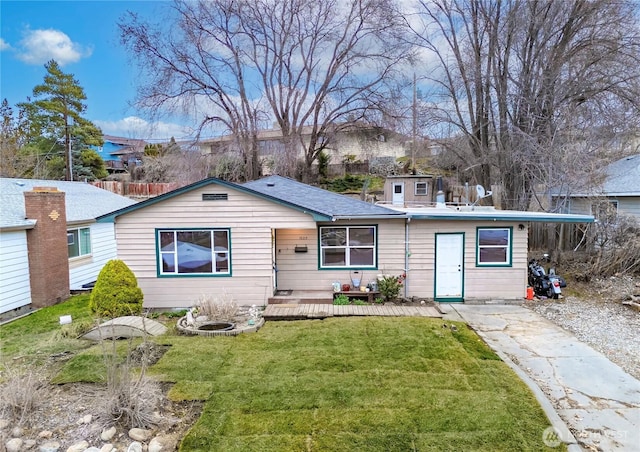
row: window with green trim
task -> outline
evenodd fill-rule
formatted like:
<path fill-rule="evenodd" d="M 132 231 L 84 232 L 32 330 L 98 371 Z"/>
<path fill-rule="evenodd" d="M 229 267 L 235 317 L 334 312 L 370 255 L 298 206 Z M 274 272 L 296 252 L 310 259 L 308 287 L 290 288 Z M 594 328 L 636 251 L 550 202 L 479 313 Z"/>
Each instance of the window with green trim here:
<path fill-rule="evenodd" d="M 346 226 L 344 227 L 320 227 L 320 268 L 376 268 L 377 231 L 375 226 Z"/>
<path fill-rule="evenodd" d="M 80 228 L 67 230 L 68 257 L 71 258 L 86 256 L 91 254 L 91 248 L 90 227 Z"/>
<path fill-rule="evenodd" d="M 477 266 L 511 266 L 512 228 L 477 228 Z"/>
<path fill-rule="evenodd" d="M 230 274 L 230 233 L 228 229 L 199 229 L 195 230 L 157 230 L 157 243 L 159 259 L 159 274 L 164 275 L 219 275 Z"/>

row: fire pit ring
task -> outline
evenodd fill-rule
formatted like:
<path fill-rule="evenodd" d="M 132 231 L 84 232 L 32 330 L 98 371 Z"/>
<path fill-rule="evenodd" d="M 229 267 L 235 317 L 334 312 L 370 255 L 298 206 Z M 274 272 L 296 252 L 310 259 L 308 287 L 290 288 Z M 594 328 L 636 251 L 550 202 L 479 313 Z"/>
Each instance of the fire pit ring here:
<path fill-rule="evenodd" d="M 196 330 L 203 331 L 229 331 L 235 328 L 235 324 L 230 322 L 207 322 L 198 326 Z"/>

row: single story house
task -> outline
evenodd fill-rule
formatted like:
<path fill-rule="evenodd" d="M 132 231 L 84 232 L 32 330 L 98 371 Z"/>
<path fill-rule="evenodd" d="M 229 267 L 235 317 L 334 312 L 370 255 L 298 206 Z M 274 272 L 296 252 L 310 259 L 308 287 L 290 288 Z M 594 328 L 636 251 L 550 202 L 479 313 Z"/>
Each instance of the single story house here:
<path fill-rule="evenodd" d="M 565 194 L 555 192 L 554 197 L 559 200 L 569 197 L 564 210 L 568 213 L 599 215 L 601 209 L 606 206 L 616 212 L 634 216 L 640 220 L 640 153 L 616 161 L 604 168 L 604 178 L 602 184 L 594 187 L 590 192 L 581 191 Z"/>
<path fill-rule="evenodd" d="M 95 218 L 115 210 L 132 205 L 134 201 L 86 183 L 48 180 L 0 178 L 0 314 L 27 308 L 31 305 L 38 307 L 53 304 L 68 297 L 71 290 L 80 289 L 85 285 L 95 281 L 104 264 L 117 256 L 113 224 L 95 222 Z"/>
<path fill-rule="evenodd" d="M 375 280 L 379 274 L 406 275 L 403 295 L 430 298 L 440 301 L 461 301 L 475 299 L 520 299 L 525 296 L 527 279 L 527 231 L 529 222 L 592 222 L 594 217 L 533 212 L 514 212 L 475 207 L 453 209 L 445 207 L 410 209 L 393 209 L 365 202 L 278 176 L 272 176 L 240 185 L 210 178 L 102 216 L 97 222 L 115 224 L 118 255 L 133 271 L 145 296 L 144 305 L 150 308 L 192 307 L 200 296 L 229 297 L 241 305 L 264 305 L 277 290 L 310 290 L 331 292 L 334 282 L 350 283 L 355 271 L 363 286 Z"/>

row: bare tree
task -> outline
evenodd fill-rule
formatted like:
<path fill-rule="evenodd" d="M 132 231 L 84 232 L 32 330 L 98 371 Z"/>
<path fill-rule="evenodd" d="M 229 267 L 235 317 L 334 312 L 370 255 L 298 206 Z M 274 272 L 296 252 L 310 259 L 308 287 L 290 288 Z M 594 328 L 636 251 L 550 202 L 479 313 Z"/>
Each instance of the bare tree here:
<path fill-rule="evenodd" d="M 227 131 L 234 134 L 250 166 L 247 178 L 258 177 L 258 129 L 268 121 L 274 121 L 281 130 L 286 160 L 292 173 L 299 153 L 303 150 L 306 177 L 318 155 L 328 144 L 325 138 L 332 127 L 364 118 L 384 105 L 386 87 L 401 73 L 400 68 L 412 55 L 412 46 L 403 36 L 404 29 L 400 12 L 393 0 L 229 0 L 193 1 L 176 0 L 172 8 L 175 13 L 172 30 L 163 30 L 161 26 L 148 24 L 131 14 L 120 22 L 122 40 L 137 58 L 146 77 L 139 93 L 139 103 L 152 109 L 183 107 L 190 110 L 206 101 L 207 113 L 200 122 L 200 129 L 211 123 L 223 124 Z"/>
<path fill-rule="evenodd" d="M 418 16 L 422 21 L 412 25 L 423 47 L 435 55 L 437 66 L 430 79 L 439 88 L 431 110 L 440 124 L 449 124 L 465 137 L 464 145 L 453 149 L 476 181 L 484 185 L 499 183 L 504 187 L 503 208 L 528 209 L 533 195 L 541 185 L 546 189 L 567 181 L 569 175 L 582 180 L 593 162 L 607 157 L 604 151 L 621 132 L 638 127 L 640 83 L 640 41 L 637 22 L 637 5 L 631 1 L 607 0 L 577 0 L 567 1 L 545 0 L 421 0 Z"/>

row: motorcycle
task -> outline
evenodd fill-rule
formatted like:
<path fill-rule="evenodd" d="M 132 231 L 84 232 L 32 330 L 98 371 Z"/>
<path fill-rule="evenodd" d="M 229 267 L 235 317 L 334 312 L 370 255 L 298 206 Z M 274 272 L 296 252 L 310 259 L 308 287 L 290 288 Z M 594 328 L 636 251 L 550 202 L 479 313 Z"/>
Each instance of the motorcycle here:
<path fill-rule="evenodd" d="M 560 297 L 562 293 L 561 289 L 566 287 L 566 281 L 560 276 L 555 274 L 555 269 L 550 269 L 548 273 L 547 273 L 542 265 L 535 259 L 530 259 L 528 267 L 528 283 L 533 289 L 536 295 L 556 299 Z M 549 255 L 545 253 L 544 257 L 548 262 Z"/>

